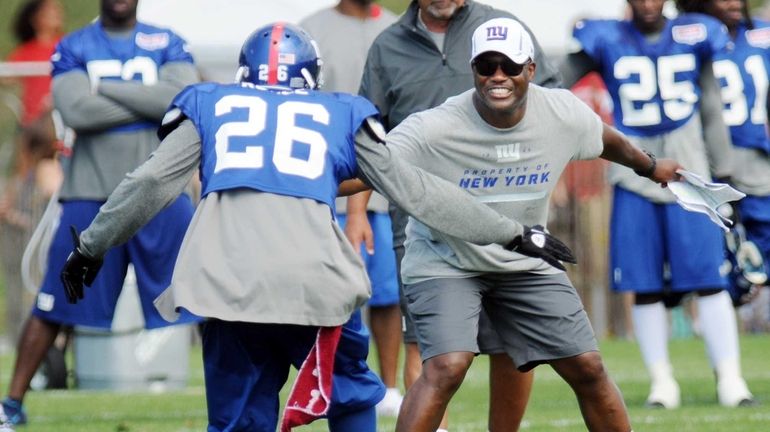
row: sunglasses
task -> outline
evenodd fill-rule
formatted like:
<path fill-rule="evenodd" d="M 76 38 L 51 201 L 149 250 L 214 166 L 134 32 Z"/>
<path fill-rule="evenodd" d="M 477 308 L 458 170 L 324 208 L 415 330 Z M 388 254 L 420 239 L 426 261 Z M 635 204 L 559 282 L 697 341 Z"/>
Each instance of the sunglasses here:
<path fill-rule="evenodd" d="M 530 61 L 528 61 L 523 64 L 516 63 L 506 57 L 499 59 L 481 57 L 473 60 L 473 65 L 477 73 L 482 76 L 488 77 L 493 75 L 497 72 L 498 68 L 502 68 L 503 73 L 512 77 L 517 76 L 522 73 L 524 67 L 530 63 Z"/>

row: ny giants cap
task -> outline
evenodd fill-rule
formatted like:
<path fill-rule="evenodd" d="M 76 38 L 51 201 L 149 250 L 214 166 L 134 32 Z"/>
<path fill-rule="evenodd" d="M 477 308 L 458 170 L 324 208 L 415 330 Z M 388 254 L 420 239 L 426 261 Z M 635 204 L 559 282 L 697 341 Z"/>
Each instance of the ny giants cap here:
<path fill-rule="evenodd" d="M 529 34 L 518 21 L 508 18 L 494 18 L 480 25 L 474 32 L 472 38 L 471 63 L 478 55 L 488 52 L 498 52 L 506 56 L 514 62 L 518 64 L 524 64 L 530 59 L 534 59 L 534 48 L 532 40 Z"/>

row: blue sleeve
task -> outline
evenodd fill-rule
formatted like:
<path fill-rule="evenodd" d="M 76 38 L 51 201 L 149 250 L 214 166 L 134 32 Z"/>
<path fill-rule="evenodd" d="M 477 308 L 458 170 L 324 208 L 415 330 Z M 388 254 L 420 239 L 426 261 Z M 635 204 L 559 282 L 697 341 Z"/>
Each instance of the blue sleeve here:
<path fill-rule="evenodd" d="M 712 20 L 711 24 L 709 27 L 710 54 L 711 58 L 717 53 L 725 49 L 730 42 L 730 38 L 726 26 L 717 20 Z"/>
<path fill-rule="evenodd" d="M 184 39 L 172 32 L 169 32 L 170 39 L 166 54 L 166 62 L 183 62 L 194 63 L 193 57 L 189 51 L 187 42 Z"/>
<path fill-rule="evenodd" d="M 714 55 L 724 50 L 730 41 L 730 38 L 726 26 L 720 21 L 710 16 L 698 14 L 697 18 L 701 20 L 706 27 L 707 31 L 707 39 L 704 43 L 704 55 L 706 60 L 713 60 Z"/>
<path fill-rule="evenodd" d="M 344 93 L 336 93 L 337 98 L 343 102 L 349 104 L 350 108 L 350 128 L 349 135 L 350 145 L 346 149 L 347 154 L 346 158 L 350 163 L 348 169 L 350 173 L 356 173 L 358 169 L 356 160 L 355 149 L 355 135 L 361 127 L 366 118 L 373 116 L 379 117 L 379 111 L 370 101 L 363 97 Z"/>
<path fill-rule="evenodd" d="M 705 29 L 705 36 L 702 36 L 702 40 L 697 42 L 696 49 L 701 60 L 705 62 L 712 61 L 714 56 L 725 49 L 730 41 L 730 38 L 726 27 L 718 20 L 708 15 L 697 13 L 688 13 L 677 18 L 678 23 L 683 27 L 691 28 L 700 25 Z"/>
<path fill-rule="evenodd" d="M 190 119 L 197 128 L 200 127 L 198 103 L 198 91 L 200 86 L 212 84 L 203 83 L 190 85 L 184 88 L 172 101 L 162 121 L 157 133 L 160 140 L 162 140 L 182 123 L 186 119 Z"/>
<path fill-rule="evenodd" d="M 580 50 L 582 50 L 598 64 L 601 59 L 603 44 L 604 46 L 603 36 L 606 36 L 606 32 L 611 30 L 609 25 L 610 21 L 588 20 L 581 20 L 576 23 L 573 32 L 573 39 L 579 46 Z M 574 52 L 580 52 L 576 48 Z"/>
<path fill-rule="evenodd" d="M 199 106 L 198 102 L 199 98 L 199 93 L 207 88 L 211 91 L 216 84 L 210 83 L 198 83 L 186 87 L 175 97 L 171 103 L 171 108 L 179 108 L 188 118 L 197 123 L 198 117 Z"/>
<path fill-rule="evenodd" d="M 76 33 L 63 38 L 57 45 L 54 53 L 51 58 L 52 64 L 52 77 L 74 70 L 79 70 L 87 73 L 79 48 L 83 45 L 76 42 L 78 38 Z"/>
<path fill-rule="evenodd" d="M 355 135 L 365 119 L 372 116 L 379 116 L 379 112 L 375 106 L 370 101 L 363 97 L 359 96 L 351 96 L 351 107 L 352 105 L 351 113 L 352 117 L 351 118 L 352 134 Z"/>

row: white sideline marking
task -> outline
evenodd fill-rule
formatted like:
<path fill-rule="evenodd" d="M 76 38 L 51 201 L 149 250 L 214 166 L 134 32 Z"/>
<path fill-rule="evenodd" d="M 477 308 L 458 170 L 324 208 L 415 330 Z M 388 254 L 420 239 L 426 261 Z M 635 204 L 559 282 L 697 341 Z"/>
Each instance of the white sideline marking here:
<path fill-rule="evenodd" d="M 728 423 L 739 417 L 757 422 L 765 422 L 770 421 L 770 413 L 755 413 L 748 415 L 744 411 L 740 413 L 737 412 L 733 415 L 713 415 L 699 416 L 699 424 L 705 420 L 708 423 Z M 552 419 L 548 421 L 538 421 L 534 422 L 526 420 L 522 420 L 521 429 L 529 429 L 537 426 L 541 427 L 544 425 L 554 427 L 580 426 L 584 425 L 583 419 L 579 417 Z M 661 424 L 670 419 L 659 416 L 650 415 L 646 415 L 641 417 L 633 417 L 631 422 L 635 425 L 643 424 L 648 425 Z"/>

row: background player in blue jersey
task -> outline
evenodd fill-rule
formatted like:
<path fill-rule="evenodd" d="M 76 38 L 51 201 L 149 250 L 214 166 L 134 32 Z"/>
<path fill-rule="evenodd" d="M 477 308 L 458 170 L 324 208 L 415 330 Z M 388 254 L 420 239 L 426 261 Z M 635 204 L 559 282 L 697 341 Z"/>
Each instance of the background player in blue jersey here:
<path fill-rule="evenodd" d="M 138 166 L 159 145 L 156 130 L 170 101 L 184 86 L 197 81 L 197 72 L 183 40 L 171 31 L 137 22 L 136 17 L 137 0 L 101 0 L 101 19 L 62 38 L 53 56 L 53 93 L 55 108 L 60 112 L 65 124 L 77 133 L 72 156 L 64 165 L 64 181 L 59 195 L 62 211 L 48 257 L 48 269 L 31 315 L 25 325 L 18 344 L 16 362 L 8 396 L 2 403 L 13 423 L 24 423 L 26 419 L 21 404 L 31 379 L 54 340 L 61 325 L 80 325 L 110 329 L 116 303 L 129 262 L 134 264 L 146 328 L 155 328 L 168 325 L 152 306 L 152 301 L 169 284 L 175 257 L 194 208 L 186 195 L 176 199 L 123 247 L 112 251 L 105 257 L 104 269 L 94 283 L 99 289 L 78 308 L 67 303 L 58 274 L 71 248 L 69 225 L 83 229 L 90 223 L 101 205 L 126 173 Z M 178 322 L 190 321 L 189 316 Z"/>
<path fill-rule="evenodd" d="M 706 178 L 730 176 L 731 158 L 728 133 L 721 116 L 721 103 L 711 61 L 728 43 L 726 30 L 720 22 L 706 15 L 686 14 L 670 20 L 663 16 L 664 0 L 628 0 L 633 16 L 628 20 L 589 20 L 578 22 L 574 28 L 575 52 L 569 55 L 562 69 L 566 86 L 570 86 L 589 71 L 596 70 L 601 74 L 613 99 L 615 126 L 629 137 L 636 146 L 651 153 L 675 158 L 687 169 Z M 611 227 L 611 284 L 616 291 L 636 293 L 632 316 L 637 340 L 652 381 L 647 404 L 672 408 L 680 405 L 680 389 L 674 377 L 667 348 L 668 332 L 665 305 L 676 305 L 687 292 L 698 292 L 697 303 L 709 359 L 716 372 L 719 402 L 730 407 L 753 400 L 740 374 L 736 319 L 726 287 L 726 279 L 719 270 L 723 260 L 722 233 L 706 216 L 685 211 L 675 204 L 673 193 L 641 181 L 632 170 L 613 164 L 608 177 L 615 186 Z"/>
<path fill-rule="evenodd" d="M 333 204 L 341 181 L 361 175 L 387 198 L 438 231 L 476 243 L 521 244 L 526 227 L 491 210 L 451 184 L 394 158 L 382 140 L 384 134 L 373 105 L 360 96 L 315 92 L 321 65 L 314 41 L 296 26 L 278 23 L 257 30 L 244 42 L 236 85 L 205 83 L 188 87 L 175 98 L 160 130 L 163 142 L 146 163 L 135 170 L 120 184 L 87 230 L 80 235 L 61 275 L 71 302 L 84 298 L 83 286 L 91 283 L 108 248 L 122 243 L 178 194 L 198 167 L 202 184 L 202 198 L 185 237 L 169 288 L 154 302 L 165 319 L 174 320 L 183 309 L 208 318 L 203 331 L 203 352 L 210 431 L 275 431 L 278 411 L 278 392 L 285 383 L 290 365 L 300 366 L 319 338 L 349 320 L 350 315 L 367 300 L 370 290 L 363 263 L 335 221 Z M 373 430 L 374 423 L 345 425 L 346 417 L 366 407 L 355 381 L 340 381 L 349 363 L 337 356 L 329 421 L 339 431 Z M 327 400 L 323 392 L 306 406 L 287 406 L 287 410 L 313 409 Z M 525 253 L 553 258 L 553 252 L 533 244 Z M 567 248 L 548 235 L 549 244 L 565 248 L 555 258 L 570 259 Z M 354 183 L 347 193 L 362 191 L 360 183 Z M 325 379 L 328 369 L 321 368 L 319 379 Z M 344 337 L 338 350 L 346 350 Z"/>
<path fill-rule="evenodd" d="M 734 148 L 734 165 L 741 168 L 733 171 L 730 181 L 749 196 L 737 203 L 735 218 L 741 221 L 746 230 L 746 238 L 758 248 L 761 260 L 753 258 L 753 251 L 744 256 L 743 271 L 761 271 L 760 263 L 770 262 L 770 140 L 767 132 L 768 72 L 770 68 L 770 23 L 750 17 L 747 3 L 742 0 L 712 0 L 708 1 L 679 1 L 678 6 L 685 12 L 701 12 L 714 16 L 727 26 L 733 45 L 719 54 L 714 64 L 715 74 L 721 84 L 724 107 L 724 119 L 729 128 Z M 736 278 L 730 288 L 735 303 L 739 304 L 751 288 L 751 281 L 735 274 Z"/>

